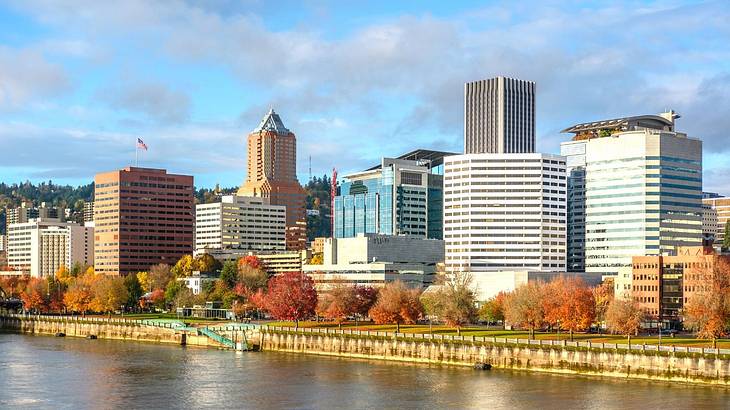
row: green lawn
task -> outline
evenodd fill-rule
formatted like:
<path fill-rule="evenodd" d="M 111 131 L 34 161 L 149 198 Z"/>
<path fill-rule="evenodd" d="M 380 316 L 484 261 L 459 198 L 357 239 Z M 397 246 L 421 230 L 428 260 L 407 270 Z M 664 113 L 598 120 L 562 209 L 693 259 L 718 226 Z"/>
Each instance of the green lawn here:
<path fill-rule="evenodd" d="M 488 329 L 484 327 L 471 326 L 462 328 L 461 334 L 467 336 L 514 338 L 529 339 L 529 331 L 517 331 Z M 672 337 L 663 335 L 661 341 L 662 345 L 670 345 L 700 347 L 712 347 L 711 340 L 697 339 L 690 335 L 683 334 Z M 401 325 L 400 329 L 401 333 L 413 333 L 453 335 L 457 334 L 456 330 L 442 325 L 433 325 L 431 332 L 428 325 Z M 627 337 L 618 335 L 577 333 L 573 335 L 575 341 L 589 341 L 597 343 L 627 343 Z M 378 325 L 367 322 L 355 326 L 355 322 L 347 322 L 342 324 L 343 329 L 393 332 L 397 329 L 395 325 Z M 330 322 L 303 321 L 299 323 L 299 328 L 323 328 L 338 329 L 338 324 Z M 568 340 L 570 336 L 566 333 L 546 332 L 536 332 L 535 338 L 543 340 Z M 631 338 L 631 344 L 658 344 L 659 340 L 658 335 L 642 335 Z M 294 327 L 294 322 L 277 321 L 264 323 L 271 326 Z M 730 339 L 718 340 L 718 348 L 730 348 Z"/>

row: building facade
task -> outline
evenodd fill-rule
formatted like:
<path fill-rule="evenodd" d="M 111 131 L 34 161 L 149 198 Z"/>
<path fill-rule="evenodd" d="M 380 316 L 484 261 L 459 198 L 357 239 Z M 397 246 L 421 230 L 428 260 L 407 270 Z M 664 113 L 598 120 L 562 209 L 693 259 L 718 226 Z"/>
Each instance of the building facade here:
<path fill-rule="evenodd" d="M 719 256 L 715 254 L 711 247 L 681 247 L 677 249 L 677 255 L 671 256 L 660 255 L 652 256 L 636 256 L 632 260 L 631 296 L 645 312 L 652 321 L 663 323 L 672 327 L 681 321 L 681 313 L 684 306 L 695 294 L 709 289 L 712 283 L 712 277 L 713 267 L 719 258 L 727 258 L 727 256 Z"/>
<path fill-rule="evenodd" d="M 724 240 L 726 226 L 730 220 L 730 197 L 711 197 L 702 199 L 703 210 L 705 211 L 703 221 L 703 232 L 705 229 L 708 234 L 712 234 L 714 238 L 714 242 L 716 246 L 720 247 Z"/>
<path fill-rule="evenodd" d="M 282 251 L 286 249 L 286 206 L 271 205 L 268 198 L 255 197 L 223 196 L 221 202 L 196 205 L 195 247 L 196 253 L 200 253 L 203 249 L 235 249 L 251 251 Z"/>
<path fill-rule="evenodd" d="M 445 263 L 447 272 L 471 272 L 475 277 L 495 271 L 566 271 L 566 166 L 564 156 L 536 153 L 532 154 L 469 154 L 453 156 L 445 158 L 444 181 L 444 223 Z"/>
<path fill-rule="evenodd" d="M 432 283 L 437 266 L 444 259 L 444 244 L 442 240 L 419 238 L 414 237 L 370 234 L 362 234 L 349 238 L 326 238 L 323 245 L 323 263 L 314 265 L 306 264 L 302 267 L 303 272 L 312 277 L 319 290 L 326 290 L 336 284 L 358 285 L 380 287 L 389 282 L 400 280 L 410 287 L 423 288 Z"/>
<path fill-rule="evenodd" d="M 677 246 L 701 246 L 702 230 L 701 188 L 702 184 L 702 142 L 673 131 L 676 114 L 670 112 L 657 116 L 638 116 L 577 125 L 563 131 L 575 133 L 574 140 L 561 144 L 561 153 L 566 156 L 569 170 L 568 215 L 570 239 L 567 252 L 569 270 L 618 274 L 619 268 L 631 266 L 631 257 L 638 254 L 653 255 L 672 253 Z"/>
<path fill-rule="evenodd" d="M 495 78 L 466 83 L 464 88 L 464 150 L 465 154 L 482 153 L 535 153 L 535 82 L 500 77 Z"/>
<path fill-rule="evenodd" d="M 71 223 L 60 222 L 57 218 L 46 220 L 38 218 L 22 223 L 8 225 L 8 238 L 7 251 L 8 265 L 14 269 L 27 272 L 34 277 L 44 277 L 53 276 L 58 269 L 62 266 L 69 268 L 76 263 L 83 265 L 92 265 L 94 252 L 94 228 Z"/>
<path fill-rule="evenodd" d="M 92 201 L 86 201 L 85 203 L 84 201 L 83 212 L 83 222 L 85 223 L 94 221 L 94 202 Z"/>
<path fill-rule="evenodd" d="M 268 198 L 271 205 L 282 205 L 286 207 L 287 229 L 287 249 L 294 250 L 303 250 L 306 246 L 306 193 L 297 180 L 296 171 L 296 135 L 286 128 L 278 115 L 272 109 L 263 119 L 257 128 L 248 135 L 248 169 L 247 179 L 237 192 L 239 196 Z"/>
<path fill-rule="evenodd" d="M 439 174 L 443 158 L 447 153 L 422 150 L 418 150 L 398 158 L 383 158 L 380 165 L 367 170 L 345 176 L 334 202 L 334 238 L 349 238 L 364 234 L 399 235 L 411 236 L 420 238 L 441 239 L 443 230 L 442 212 L 443 202 L 443 176 Z M 417 158 L 419 154 L 424 158 L 418 159 L 403 159 L 406 158 Z"/>
<path fill-rule="evenodd" d="M 125 275 L 147 270 L 152 265 L 160 263 L 174 264 L 182 255 L 193 253 L 194 235 L 194 184 L 192 176 L 171 174 L 162 169 L 128 167 L 120 170 L 97 174 L 95 178 L 94 221 L 96 227 L 94 263 L 96 272 L 109 275 Z"/>

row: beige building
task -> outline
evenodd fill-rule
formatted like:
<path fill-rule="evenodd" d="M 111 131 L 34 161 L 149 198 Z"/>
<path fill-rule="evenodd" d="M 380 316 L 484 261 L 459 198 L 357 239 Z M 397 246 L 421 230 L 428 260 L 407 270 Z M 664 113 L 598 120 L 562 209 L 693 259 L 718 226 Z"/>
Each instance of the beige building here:
<path fill-rule="evenodd" d="M 286 206 L 271 205 L 268 198 L 255 197 L 223 196 L 219 203 L 201 204 L 196 206 L 195 248 L 197 253 L 202 253 L 204 249 L 233 249 L 251 251 L 284 251 L 286 247 Z"/>
<path fill-rule="evenodd" d="M 714 197 L 710 198 L 702 198 L 703 212 L 703 232 L 709 234 L 714 234 L 715 244 L 719 245 L 723 242 L 725 227 L 730 219 L 730 197 Z"/>
<path fill-rule="evenodd" d="M 70 267 L 77 262 L 83 265 L 92 265 L 94 252 L 94 227 L 70 223 L 60 222 L 56 220 L 45 220 L 41 218 L 22 223 L 8 225 L 8 265 L 14 269 L 29 272 L 30 276 L 39 277 L 52 276 L 62 266 Z"/>
<path fill-rule="evenodd" d="M 323 265 L 303 265 L 302 271 L 312 277 L 318 289 L 325 290 L 337 283 L 379 287 L 389 282 L 399 280 L 412 287 L 420 288 L 428 286 L 433 280 L 437 265 L 444 260 L 444 244 L 443 240 L 417 238 L 413 237 L 369 234 L 362 234 L 351 238 L 325 238 L 323 249 Z"/>
<path fill-rule="evenodd" d="M 271 109 L 263 119 L 257 128 L 248 135 L 248 144 L 247 179 L 237 192 L 239 196 L 268 198 L 271 205 L 282 205 L 286 207 L 287 234 L 287 249 L 294 250 L 303 250 L 306 246 L 306 193 L 297 180 L 296 171 L 296 139 L 295 134 L 285 127 L 280 117 Z"/>

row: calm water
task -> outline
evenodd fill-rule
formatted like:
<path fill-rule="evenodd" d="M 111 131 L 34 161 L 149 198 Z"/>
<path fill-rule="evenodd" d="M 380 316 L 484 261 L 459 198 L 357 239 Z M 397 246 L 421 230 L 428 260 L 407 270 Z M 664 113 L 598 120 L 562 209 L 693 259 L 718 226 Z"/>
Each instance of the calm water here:
<path fill-rule="evenodd" d="M 478 372 L 470 369 L 384 363 L 264 352 L 237 354 L 233 352 L 139 343 L 7 334 L 0 333 L 0 408 L 200 408 L 204 407 L 269 409 L 286 408 L 378 408 L 444 408 L 537 409 L 562 408 L 623 409 L 726 408 L 730 406 L 730 390 L 718 388 L 692 387 L 655 382 L 621 381 L 594 378 L 501 371 Z"/>

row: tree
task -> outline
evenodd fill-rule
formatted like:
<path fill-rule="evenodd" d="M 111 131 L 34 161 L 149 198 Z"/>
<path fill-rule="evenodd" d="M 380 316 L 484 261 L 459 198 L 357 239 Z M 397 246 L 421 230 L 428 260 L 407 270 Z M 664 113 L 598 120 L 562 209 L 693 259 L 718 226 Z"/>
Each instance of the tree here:
<path fill-rule="evenodd" d="M 150 275 L 148 272 L 144 271 L 140 271 L 135 275 L 137 278 L 140 285 L 145 293 L 147 292 L 151 292 L 153 290 Z"/>
<path fill-rule="evenodd" d="M 84 313 L 92 309 L 92 304 L 93 294 L 92 287 L 97 278 L 93 272 L 88 272 L 87 272 L 72 281 L 67 290 L 64 296 L 64 303 L 68 309 L 74 312 Z"/>
<path fill-rule="evenodd" d="M 322 265 L 324 261 L 323 258 L 323 253 L 319 252 L 321 253 L 314 253 L 311 258 L 309 262 L 309 264 L 314 265 Z"/>
<path fill-rule="evenodd" d="M 187 254 L 182 256 L 172 268 L 171 270 L 172 274 L 176 277 L 186 277 L 191 276 L 194 270 L 198 270 L 196 261 L 191 254 Z"/>
<path fill-rule="evenodd" d="M 610 303 L 606 313 L 606 324 L 608 329 L 612 332 L 618 334 L 622 334 L 627 336 L 629 345 L 630 345 L 632 334 L 637 334 L 645 317 L 644 311 L 639 307 L 638 303 L 632 300 L 615 299 Z"/>
<path fill-rule="evenodd" d="M 47 292 L 47 282 L 40 278 L 31 278 L 23 290 L 20 294 L 20 298 L 23 303 L 24 309 L 32 311 L 43 312 L 47 312 L 49 309 L 49 298 Z"/>
<path fill-rule="evenodd" d="M 701 280 L 700 290 L 690 297 L 683 311 L 685 326 L 696 331 L 699 338 L 706 339 L 712 339 L 713 347 L 717 347 L 717 339 L 728 335 L 728 323 L 730 319 L 730 260 L 724 256 L 713 256 L 712 262 L 708 267 L 698 268 L 696 272 L 692 272 Z"/>
<path fill-rule="evenodd" d="M 604 322 L 608 307 L 614 299 L 614 287 L 612 282 L 603 282 L 602 284 L 593 288 L 592 292 L 595 306 L 596 320 L 599 322 Z"/>
<path fill-rule="evenodd" d="M 502 291 L 484 303 L 478 311 L 478 318 L 489 323 L 504 322 L 505 318 L 505 302 L 508 294 Z"/>
<path fill-rule="evenodd" d="M 317 311 L 326 318 L 335 320 L 340 328 L 343 321 L 348 317 L 356 313 L 357 305 L 357 299 L 355 287 L 346 285 L 341 283 L 336 284 L 325 293 L 320 295 L 319 302 L 317 306 Z"/>
<path fill-rule="evenodd" d="M 419 298 L 421 292 L 417 289 L 409 289 L 400 281 L 395 281 L 385 285 L 379 292 L 377 301 L 369 311 L 369 315 L 377 324 L 396 323 L 396 332 L 400 332 L 400 324 L 414 324 L 423 314 L 423 306 Z"/>
<path fill-rule="evenodd" d="M 140 282 L 137 275 L 130 274 L 124 278 L 124 282 L 127 292 L 128 296 L 127 300 L 125 304 L 130 307 L 134 307 L 138 305 L 139 298 L 145 293 Z"/>
<path fill-rule="evenodd" d="M 730 249 L 730 220 L 727 220 L 725 225 L 723 238 L 722 247 L 723 250 L 727 250 Z"/>
<path fill-rule="evenodd" d="M 152 291 L 149 297 L 149 303 L 158 308 L 164 308 L 165 300 L 165 291 L 159 288 Z"/>
<path fill-rule="evenodd" d="M 73 276 L 71 272 L 66 266 L 62 265 L 57 269 L 57 270 L 54 275 L 55 278 L 61 282 L 66 286 L 68 286 L 75 277 Z"/>
<path fill-rule="evenodd" d="M 378 295 L 378 289 L 370 286 L 355 286 L 355 314 L 365 317 L 374 304 L 376 303 Z"/>
<path fill-rule="evenodd" d="M 148 275 L 149 291 L 153 291 L 157 289 L 164 289 L 169 282 L 174 276 L 169 265 L 161 263 L 151 266 Z"/>
<path fill-rule="evenodd" d="M 466 273 L 454 273 L 448 277 L 446 276 L 440 276 L 438 280 L 438 284 L 435 291 L 424 295 L 422 299 L 423 306 L 428 306 L 429 315 L 433 314 L 445 322 L 447 326 L 456 328 L 458 334 L 460 335 L 460 329 L 465 324 L 471 323 L 476 318 L 476 301 L 472 286 L 472 278 L 470 274 Z"/>
<path fill-rule="evenodd" d="M 505 307 L 505 320 L 510 323 L 518 326 L 528 328 L 530 332 L 530 338 L 534 339 L 534 331 L 545 324 L 545 317 L 543 305 L 542 284 L 537 282 L 529 282 L 520 286 L 507 297 Z"/>
<path fill-rule="evenodd" d="M 239 269 L 245 266 L 255 269 L 264 269 L 262 261 L 257 257 L 253 255 L 248 255 L 243 257 L 238 260 L 238 265 Z"/>
<path fill-rule="evenodd" d="M 123 277 L 115 276 L 104 276 L 96 279 L 91 286 L 93 296 L 90 304 L 91 310 L 99 312 L 111 312 L 118 309 L 129 300 L 129 295 Z"/>
<path fill-rule="evenodd" d="M 229 288 L 233 288 L 237 280 L 238 272 L 238 268 L 236 262 L 232 260 L 226 260 L 223 265 L 220 276 L 220 280 Z"/>
<path fill-rule="evenodd" d="M 195 258 L 194 264 L 197 269 L 193 269 L 198 270 L 203 273 L 207 273 L 214 272 L 222 268 L 222 264 L 210 254 L 202 254 Z"/>
<path fill-rule="evenodd" d="M 182 282 L 175 279 L 172 279 L 168 284 L 165 289 L 165 303 L 169 305 L 175 304 L 174 302 L 179 293 L 187 288 Z"/>
<path fill-rule="evenodd" d="M 253 267 L 256 265 L 242 264 L 238 264 L 238 271 L 236 279 L 236 283 L 241 284 L 252 292 L 255 292 L 259 289 L 266 288 L 268 281 L 268 275 L 259 264 L 258 267 Z"/>
<path fill-rule="evenodd" d="M 592 291 L 585 284 L 580 278 L 570 278 L 560 277 L 553 282 L 557 291 L 553 296 L 557 298 L 557 308 L 553 313 L 558 321 L 560 328 L 569 332 L 571 341 L 572 341 L 574 332 L 587 330 L 595 320 L 595 304 Z"/>
<path fill-rule="evenodd" d="M 274 277 L 269 281 L 267 291 L 264 297 L 264 304 L 265 308 L 275 319 L 284 320 L 295 321 L 295 328 L 298 328 L 299 321 L 313 315 L 317 302 L 317 293 L 315 289 L 313 280 L 308 276 L 300 272 L 288 272 Z"/>

